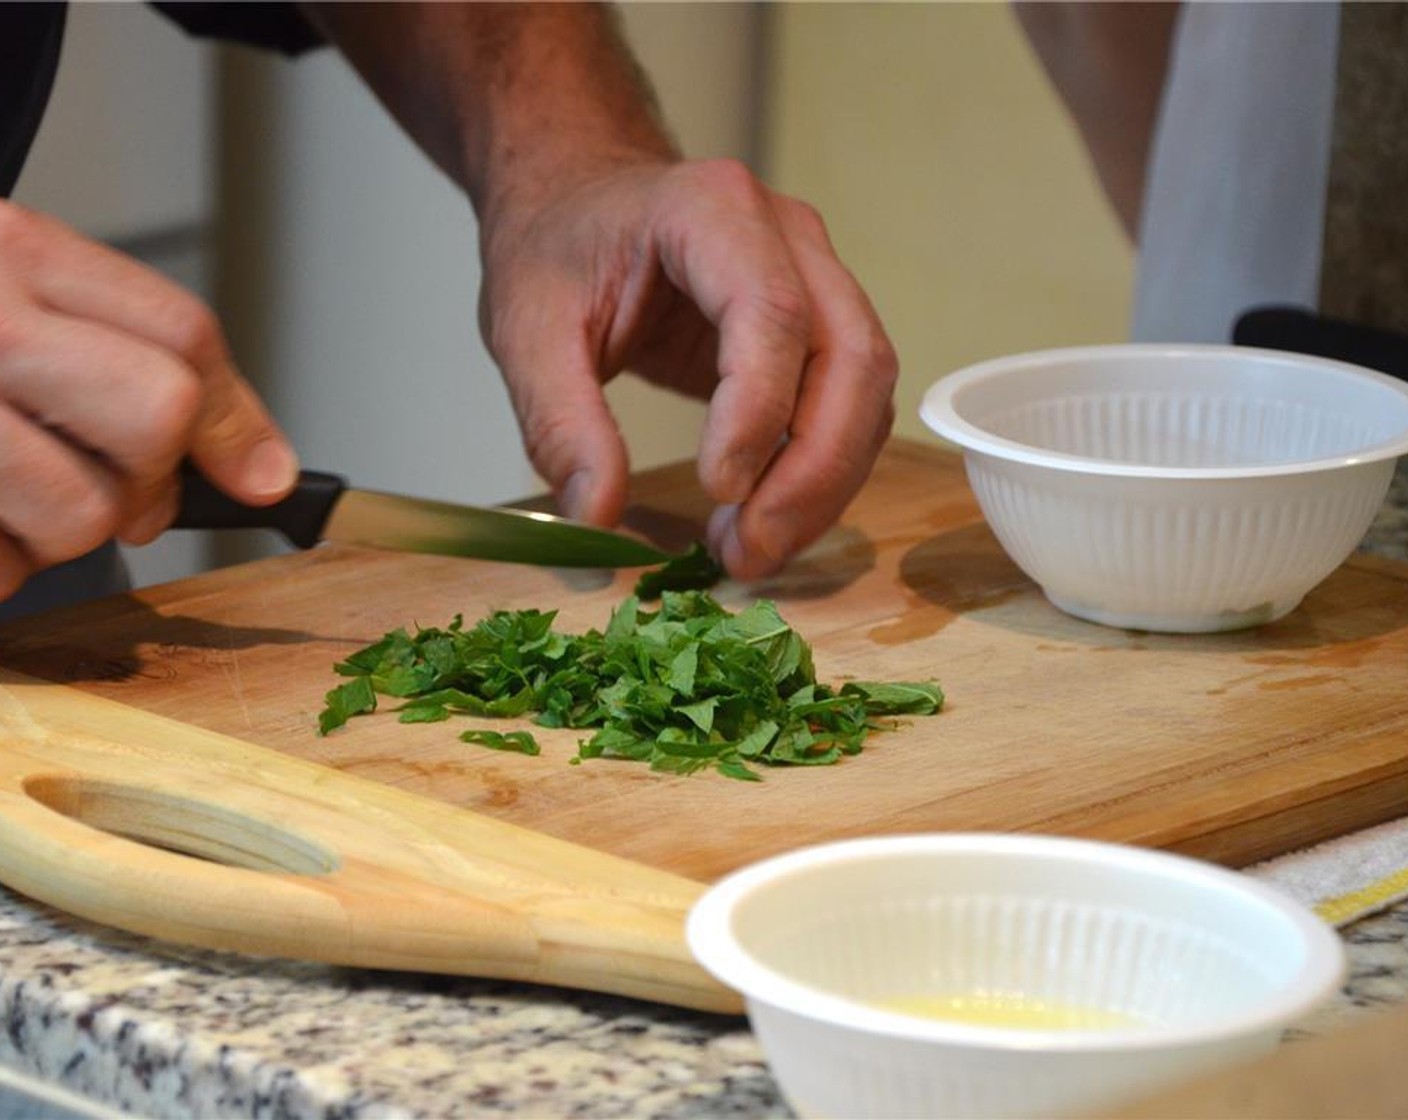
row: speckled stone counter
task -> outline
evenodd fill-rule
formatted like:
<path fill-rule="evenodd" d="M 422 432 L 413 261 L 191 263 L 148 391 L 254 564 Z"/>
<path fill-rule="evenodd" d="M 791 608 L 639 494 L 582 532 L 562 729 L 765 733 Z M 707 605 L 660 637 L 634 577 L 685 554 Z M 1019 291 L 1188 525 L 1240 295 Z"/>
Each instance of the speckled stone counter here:
<path fill-rule="evenodd" d="M 156 1116 L 351 1117 L 484 1115 L 713 1117 L 785 1115 L 755 1044 L 741 1020 L 712 1017 L 611 998 L 501 983 L 357 971 L 183 949 L 90 925 L 6 894 L 0 895 L 0 1061 L 131 1112 Z"/>
<path fill-rule="evenodd" d="M 182 1117 L 437 1117 L 508 1114 L 527 1117 L 764 1117 L 789 1115 L 743 1022 L 614 999 L 519 985 L 354 971 L 173 948 L 83 923 L 6 894 L 0 897 L 0 1061 L 137 1115 Z M 1300 1025 L 1299 1034 L 1332 1030 L 1371 1008 L 1408 999 L 1408 907 L 1364 920 L 1346 931 L 1353 974 L 1344 994 Z"/>
<path fill-rule="evenodd" d="M 509 1114 L 526 1117 L 763 1117 L 788 1115 L 745 1023 L 626 1001 L 522 985 L 356 971 L 182 949 L 94 926 L 0 891 L 0 1062 L 136 1115 L 183 1117 L 437 1117 Z M 1346 928 L 1352 974 L 1341 996 L 1296 1027 L 1295 1035 L 1323 1033 L 1384 1005 L 1408 1000 L 1408 905 Z M 1399 471 L 1390 503 L 1365 542 L 1374 551 L 1408 560 L 1408 471 Z"/>
<path fill-rule="evenodd" d="M 764 1117 L 789 1115 L 744 1023 L 621 1000 L 518 985 L 344 970 L 174 948 L 82 923 L 6 894 L 0 898 L 0 1061 L 138 1115 L 182 1117 L 437 1117 L 509 1114 L 528 1117 Z M 1408 908 L 1399 908 L 1346 929 L 1353 973 L 1344 994 L 1300 1025 L 1297 1035 L 1334 1029 L 1370 1009 L 1408 999 Z"/>

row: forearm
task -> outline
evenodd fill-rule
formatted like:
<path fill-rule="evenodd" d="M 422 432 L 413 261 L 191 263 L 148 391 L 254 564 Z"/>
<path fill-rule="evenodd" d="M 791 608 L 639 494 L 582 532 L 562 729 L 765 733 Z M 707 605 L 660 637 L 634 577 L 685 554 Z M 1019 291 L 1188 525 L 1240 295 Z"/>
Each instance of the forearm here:
<path fill-rule="evenodd" d="M 622 164 L 675 158 L 675 150 L 661 122 L 649 87 L 620 35 L 613 10 L 597 4 L 433 3 L 317 3 L 304 5 L 311 20 L 343 52 L 395 118 L 442 169 L 465 188 L 482 221 L 508 199 L 585 178 Z"/>
<path fill-rule="evenodd" d="M 1081 133 L 1103 186 L 1131 239 L 1136 239 L 1143 198 L 1145 172 L 1179 10 L 1179 3 L 1022 2 L 1015 5 L 1019 20 Z"/>
<path fill-rule="evenodd" d="M 661 385 L 711 397 L 697 458 L 700 483 L 719 506 L 707 529 L 712 548 L 737 579 L 766 576 L 835 522 L 869 470 L 889 428 L 897 362 L 873 309 L 835 254 L 820 217 L 806 205 L 771 192 L 738 161 L 681 161 L 658 118 L 647 84 L 618 34 L 611 9 L 591 4 L 432 4 L 310 5 L 309 16 L 342 51 L 421 146 L 468 192 L 479 217 L 483 274 L 479 302 L 480 327 L 510 394 L 528 455 L 570 516 L 602 525 L 618 522 L 628 499 L 629 455 L 601 386 L 625 368 Z"/>

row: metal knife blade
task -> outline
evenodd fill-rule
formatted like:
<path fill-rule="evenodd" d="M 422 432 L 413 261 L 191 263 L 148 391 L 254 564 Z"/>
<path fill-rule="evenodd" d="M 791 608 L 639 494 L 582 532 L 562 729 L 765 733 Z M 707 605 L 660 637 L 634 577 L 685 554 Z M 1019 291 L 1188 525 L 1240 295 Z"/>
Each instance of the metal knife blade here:
<path fill-rule="evenodd" d="M 325 540 L 370 547 L 560 567 L 628 567 L 661 564 L 673 555 L 634 538 L 543 513 L 499 507 L 476 507 L 349 488 L 342 477 L 324 472 L 302 471 L 294 491 L 280 502 L 264 507 L 248 507 L 233 500 L 188 466 L 183 473 L 183 493 L 174 528 L 261 528 L 276 531 L 297 547 L 307 549 Z"/>

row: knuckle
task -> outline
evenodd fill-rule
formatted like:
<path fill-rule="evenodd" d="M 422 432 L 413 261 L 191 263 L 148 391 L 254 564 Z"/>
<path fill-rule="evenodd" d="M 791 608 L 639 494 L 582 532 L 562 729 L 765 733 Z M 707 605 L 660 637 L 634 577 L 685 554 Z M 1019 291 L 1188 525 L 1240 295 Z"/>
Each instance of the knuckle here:
<path fill-rule="evenodd" d="M 789 198 L 784 201 L 790 219 L 804 236 L 825 243 L 830 243 L 825 221 L 820 212 L 814 205 L 804 200 Z"/>
<path fill-rule="evenodd" d="M 837 342 L 837 355 L 847 368 L 855 371 L 858 381 L 868 395 L 888 398 L 898 385 L 900 368 L 898 355 L 886 332 L 875 322 L 861 322 L 844 330 Z"/>
<path fill-rule="evenodd" d="M 41 216 L 15 204 L 6 202 L 0 205 L 0 258 L 8 265 L 13 265 L 22 269 L 33 263 L 35 257 L 40 250 L 40 241 L 44 222 Z"/>
<path fill-rule="evenodd" d="M 80 555 L 96 547 L 113 536 L 121 520 L 122 511 L 119 503 L 110 495 L 98 488 L 85 487 L 69 507 L 68 527 L 64 537 L 65 550 L 72 556 Z"/>
<path fill-rule="evenodd" d="M 197 379 L 178 369 L 164 375 L 152 377 L 144 392 L 144 414 L 141 421 L 139 435 L 146 449 L 154 455 L 164 457 L 182 448 L 199 412 L 202 398 L 200 385 Z"/>
<path fill-rule="evenodd" d="M 799 282 L 792 276 L 777 276 L 762 284 L 750 298 L 758 315 L 766 324 L 794 340 L 798 340 L 805 345 L 809 341 L 811 332 L 811 308 L 807 294 Z"/>
<path fill-rule="evenodd" d="M 531 329 L 531 324 L 527 322 L 521 302 L 515 299 L 491 300 L 487 290 L 482 290 L 479 305 L 479 322 L 481 336 L 489 353 L 501 367 L 512 365 L 516 356 L 515 349 L 520 339 L 527 337 L 524 330 Z"/>
<path fill-rule="evenodd" d="M 766 192 L 759 180 L 742 161 L 731 158 L 721 158 L 696 162 L 687 166 L 689 174 L 697 180 L 698 184 L 712 194 L 736 202 L 752 206 L 762 206 L 766 200 Z"/>
<path fill-rule="evenodd" d="M 870 333 L 863 352 L 866 368 L 871 371 L 876 382 L 888 392 L 897 385 L 899 377 L 899 360 L 897 352 L 888 337 L 881 331 L 876 330 Z"/>
<path fill-rule="evenodd" d="M 41 566 L 56 564 L 85 554 L 113 537 L 119 525 L 122 511 L 114 498 L 99 488 L 70 481 L 57 481 L 47 487 L 46 508 L 53 511 L 41 531 L 30 531 L 23 542 L 31 557 Z"/>
<path fill-rule="evenodd" d="M 757 296 L 758 303 L 781 323 L 803 326 L 810 320 L 810 301 L 804 288 L 795 277 L 789 275 L 774 278 L 762 287 Z"/>
<path fill-rule="evenodd" d="M 195 296 L 178 289 L 167 295 L 158 311 L 174 350 L 199 368 L 222 357 L 225 349 L 223 335 L 218 321 L 213 311 Z"/>
<path fill-rule="evenodd" d="M 780 391 L 763 391 L 755 394 L 750 404 L 753 431 L 772 434 L 774 438 L 780 438 L 791 429 L 794 421 L 794 401 L 790 393 L 784 393 Z"/>
<path fill-rule="evenodd" d="M 521 422 L 523 446 L 530 461 L 546 475 L 550 481 L 555 481 L 558 473 L 553 469 L 568 443 L 572 425 L 568 416 L 557 413 L 549 415 L 531 413 L 524 416 Z"/>
<path fill-rule="evenodd" d="M 139 545 L 149 543 L 162 533 L 176 517 L 179 495 L 175 484 L 168 478 L 155 485 L 134 490 L 126 503 L 122 520 L 117 530 L 120 538 L 127 543 Z"/>
<path fill-rule="evenodd" d="M 885 443 L 888 439 L 893 428 L 896 418 L 896 411 L 893 401 L 887 398 L 878 422 L 873 433 L 869 451 L 869 462 L 873 463 Z"/>

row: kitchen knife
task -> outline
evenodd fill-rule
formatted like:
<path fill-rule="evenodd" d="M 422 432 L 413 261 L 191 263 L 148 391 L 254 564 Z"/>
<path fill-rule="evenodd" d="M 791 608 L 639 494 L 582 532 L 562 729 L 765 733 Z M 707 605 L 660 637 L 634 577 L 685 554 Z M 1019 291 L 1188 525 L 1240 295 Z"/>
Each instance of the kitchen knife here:
<path fill-rule="evenodd" d="M 350 488 L 342 477 L 325 472 L 302 471 L 291 495 L 265 508 L 244 506 L 219 490 L 189 466 L 183 472 L 183 493 L 174 529 L 264 528 L 276 531 L 298 548 L 310 548 L 324 540 L 370 547 L 561 567 L 613 568 L 661 564 L 673 556 L 634 538 L 535 511 L 467 506 Z"/>

